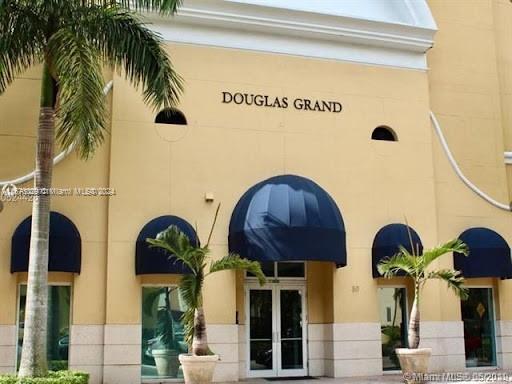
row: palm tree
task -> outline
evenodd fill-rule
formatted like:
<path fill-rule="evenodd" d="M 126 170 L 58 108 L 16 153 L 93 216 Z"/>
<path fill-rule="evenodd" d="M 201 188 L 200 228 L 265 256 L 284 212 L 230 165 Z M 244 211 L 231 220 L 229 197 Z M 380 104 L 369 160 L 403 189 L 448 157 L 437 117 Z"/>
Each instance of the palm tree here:
<path fill-rule="evenodd" d="M 169 252 L 171 259 L 181 262 L 190 269 L 190 274 L 183 275 L 179 284 L 180 294 L 187 308 L 182 316 L 185 332 L 185 337 L 193 356 L 202 356 L 212 354 L 208 346 L 203 305 L 202 289 L 205 278 L 212 273 L 227 270 L 245 270 L 256 276 L 261 284 L 265 284 L 265 277 L 258 262 L 245 259 L 236 254 L 230 254 L 210 263 L 207 272 L 209 245 L 220 207 L 220 204 L 217 209 L 206 245 L 201 247 L 198 243 L 192 244 L 189 238 L 177 227 L 173 225 L 157 235 L 156 239 L 147 239 L 148 243 L 156 247 L 162 248 Z"/>
<path fill-rule="evenodd" d="M 75 146 L 81 158 L 87 159 L 103 141 L 107 130 L 107 112 L 103 91 L 102 64 L 121 72 L 136 86 L 142 87 L 145 102 L 155 108 L 170 108 L 176 105 L 182 89 L 181 79 L 175 72 L 162 44 L 160 37 L 147 28 L 135 10 L 157 11 L 164 15 L 173 15 L 181 0 L 0 0 L 0 96 L 20 73 L 37 64 L 42 64 L 42 73 L 39 122 L 37 134 L 35 176 L 34 185 L 40 192 L 33 201 L 26 313 L 24 339 L 19 376 L 45 376 L 47 372 L 46 349 L 48 278 L 48 254 L 50 195 L 46 192 L 52 183 L 53 153 L 56 138 L 63 147 Z"/>
<path fill-rule="evenodd" d="M 387 278 L 405 274 L 407 276 L 413 279 L 414 287 L 414 300 L 410 315 L 408 331 L 408 347 L 412 349 L 417 349 L 420 341 L 420 291 L 428 280 L 433 279 L 439 279 L 447 283 L 448 287 L 452 289 L 461 299 L 467 299 L 467 289 L 463 286 L 464 280 L 459 271 L 447 269 L 433 270 L 429 268 L 433 261 L 447 253 L 454 252 L 463 254 L 467 256 L 468 252 L 467 246 L 460 239 L 455 239 L 437 247 L 429 250 L 425 250 L 420 256 L 414 248 L 411 244 L 412 254 L 402 246 L 399 247 L 399 252 L 393 256 L 383 259 L 378 266 L 378 270 L 380 274 Z"/>

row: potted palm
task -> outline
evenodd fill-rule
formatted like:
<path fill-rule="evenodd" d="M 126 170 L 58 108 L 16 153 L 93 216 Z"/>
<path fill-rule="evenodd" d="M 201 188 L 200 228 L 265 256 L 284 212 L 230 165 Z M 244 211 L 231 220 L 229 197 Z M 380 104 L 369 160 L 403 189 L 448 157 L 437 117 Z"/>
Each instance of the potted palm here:
<path fill-rule="evenodd" d="M 428 366 L 431 354 L 431 348 L 419 348 L 420 340 L 420 293 L 426 282 L 431 279 L 438 279 L 443 281 L 463 300 L 467 298 L 467 290 L 464 286 L 464 280 L 459 271 L 448 269 L 437 269 L 429 268 L 434 261 L 445 254 L 455 252 L 467 256 L 468 248 L 461 240 L 455 239 L 435 248 L 424 251 L 421 255 L 410 241 L 412 253 L 400 245 L 399 252 L 393 256 L 383 259 L 378 266 L 378 272 L 386 278 L 391 278 L 397 276 L 405 276 L 413 279 L 414 289 L 414 299 L 410 315 L 408 330 L 408 348 L 397 348 L 396 352 L 406 382 L 422 381 L 422 377 L 428 372 Z"/>
<path fill-rule="evenodd" d="M 265 277 L 258 262 L 245 259 L 236 254 L 230 254 L 217 260 L 208 260 L 210 251 L 209 246 L 219 211 L 220 205 L 218 205 L 206 245 L 200 246 L 198 242 L 192 242 L 178 227 L 173 225 L 158 234 L 155 239 L 147 239 L 148 243 L 155 247 L 163 248 L 169 253 L 169 257 L 183 263 L 191 272 L 182 276 L 178 285 L 181 297 L 187 308 L 182 317 L 186 338 L 189 348 L 189 354 L 179 354 L 179 360 L 182 366 L 185 384 L 207 384 L 212 382 L 214 369 L 219 357 L 208 348 L 205 318 L 203 307 L 203 300 L 202 289 L 205 278 L 209 275 L 223 270 L 245 270 L 256 276 L 261 284 L 265 284 Z"/>

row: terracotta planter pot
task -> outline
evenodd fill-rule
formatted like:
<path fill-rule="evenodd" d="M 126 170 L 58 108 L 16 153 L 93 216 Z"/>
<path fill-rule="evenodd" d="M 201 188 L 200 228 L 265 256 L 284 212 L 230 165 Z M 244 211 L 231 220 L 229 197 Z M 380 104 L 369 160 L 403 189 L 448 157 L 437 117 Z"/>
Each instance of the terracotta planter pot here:
<path fill-rule="evenodd" d="M 219 359 L 219 355 L 198 356 L 194 356 L 186 354 L 179 354 L 179 360 L 182 366 L 184 378 L 186 384 L 208 384 L 212 383 L 213 375 L 216 364 Z"/>
<path fill-rule="evenodd" d="M 175 350 L 163 349 L 152 350 L 153 359 L 154 358 L 157 371 L 159 376 L 168 377 L 177 377 L 179 365 L 177 359 L 178 355 Z"/>
<path fill-rule="evenodd" d="M 399 348 L 395 350 L 398 357 L 403 375 L 405 383 L 421 383 L 425 381 L 425 377 L 428 372 L 429 362 L 432 352 L 431 348 L 421 348 L 415 349 Z"/>

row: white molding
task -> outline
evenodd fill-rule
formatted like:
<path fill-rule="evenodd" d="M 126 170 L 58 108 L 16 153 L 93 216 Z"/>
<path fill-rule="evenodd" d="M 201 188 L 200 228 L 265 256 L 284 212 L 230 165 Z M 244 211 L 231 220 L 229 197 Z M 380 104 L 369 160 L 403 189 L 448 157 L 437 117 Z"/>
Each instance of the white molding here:
<path fill-rule="evenodd" d="M 403 23 L 388 20 L 366 19 L 354 16 L 296 9 L 237 1 L 205 0 L 186 0 L 176 16 L 171 19 L 160 17 L 154 14 L 148 15 L 153 29 L 160 33 L 165 41 L 204 45 L 311 57 L 417 69 L 426 69 L 426 51 L 433 45 L 433 37 L 437 27 L 424 0 L 399 0 L 410 14 L 411 23 Z"/>

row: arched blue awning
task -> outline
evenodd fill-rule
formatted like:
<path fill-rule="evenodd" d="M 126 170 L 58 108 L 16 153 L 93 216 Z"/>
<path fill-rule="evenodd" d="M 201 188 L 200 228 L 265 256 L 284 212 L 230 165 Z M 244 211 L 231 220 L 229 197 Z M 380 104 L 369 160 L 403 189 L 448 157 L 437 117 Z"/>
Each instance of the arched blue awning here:
<path fill-rule="evenodd" d="M 189 272 L 188 268 L 181 262 L 175 259 L 170 258 L 168 252 L 163 249 L 155 247 L 150 247 L 146 240 L 148 238 L 155 238 L 158 234 L 172 225 L 176 226 L 189 238 L 191 242 L 199 242 L 194 228 L 186 221 L 178 216 L 166 215 L 154 219 L 149 222 L 143 227 L 138 236 L 136 243 L 136 261 L 135 263 L 137 275 L 144 274 L 183 274 Z"/>
<path fill-rule="evenodd" d="M 249 189 L 238 202 L 232 214 L 229 229 L 229 250 L 252 260 L 267 261 L 314 260 L 335 262 L 337 266 L 345 266 L 347 262 L 346 251 L 345 228 L 341 214 L 336 204 L 326 191 L 314 182 L 303 177 L 292 175 L 283 175 L 270 178 L 259 183 Z"/>
<path fill-rule="evenodd" d="M 49 260 L 48 265 L 49 271 L 80 273 L 81 267 L 81 239 L 79 231 L 72 221 L 62 214 L 55 212 L 50 212 L 50 219 L 49 244 Z M 16 229 L 12 237 L 11 258 L 11 273 L 18 272 L 27 272 L 28 270 L 30 241 L 31 233 L 32 215 L 23 220 Z"/>
<path fill-rule="evenodd" d="M 469 253 L 468 258 L 460 254 L 454 253 L 454 268 L 461 271 L 463 276 L 467 278 L 482 277 L 497 277 L 505 279 L 512 278 L 512 263 L 510 247 L 501 235 L 487 228 L 472 228 L 463 232 L 459 237 L 469 248 Z"/>
<path fill-rule="evenodd" d="M 422 254 L 423 250 L 423 246 L 420 238 L 415 230 L 409 226 L 411 235 L 410 238 L 407 226 L 403 224 L 396 223 L 384 226 L 378 231 L 374 239 L 372 249 L 372 274 L 374 278 L 381 276 L 377 269 L 377 266 L 382 259 L 395 255 L 399 250 L 400 245 L 412 253 L 413 249 L 411 246 L 411 237 L 415 255 L 416 254 Z"/>

